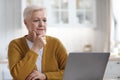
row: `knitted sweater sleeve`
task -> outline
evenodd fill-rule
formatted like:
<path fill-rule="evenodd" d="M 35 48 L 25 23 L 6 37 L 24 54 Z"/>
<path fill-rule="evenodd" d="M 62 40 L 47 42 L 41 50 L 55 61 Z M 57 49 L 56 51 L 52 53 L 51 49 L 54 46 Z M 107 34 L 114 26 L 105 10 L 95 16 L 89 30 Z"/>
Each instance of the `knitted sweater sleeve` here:
<path fill-rule="evenodd" d="M 51 71 L 45 72 L 46 75 L 48 80 L 62 80 L 65 67 L 68 54 L 67 56 L 67 52 L 65 48 L 61 42 L 57 39 L 56 42 L 55 49 L 56 59 L 58 63 L 59 70 L 57 71 Z M 55 41 L 54 42 L 55 44 Z"/>
<path fill-rule="evenodd" d="M 30 50 L 25 53 L 27 54 L 23 57 L 21 54 L 22 52 L 20 48 L 16 42 L 15 41 L 11 41 L 10 45 L 9 43 L 8 52 L 8 59 L 10 72 L 13 78 L 13 79 L 18 80 L 25 80 L 25 79 L 32 71 L 34 67 L 35 69 L 35 63 L 37 59 L 38 55 L 34 52 Z"/>

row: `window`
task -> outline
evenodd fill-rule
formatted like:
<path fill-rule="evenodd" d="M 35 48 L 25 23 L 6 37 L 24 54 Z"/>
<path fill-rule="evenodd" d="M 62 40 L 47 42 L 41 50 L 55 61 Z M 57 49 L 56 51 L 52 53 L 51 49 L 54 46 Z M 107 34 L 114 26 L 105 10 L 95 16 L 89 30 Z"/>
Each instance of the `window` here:
<path fill-rule="evenodd" d="M 82 26 L 93 26 L 94 28 L 95 24 L 95 20 L 96 22 L 95 17 L 96 17 L 95 14 L 95 0 L 26 0 L 27 5 L 32 4 L 42 5 L 46 7 L 47 9 L 48 16 L 47 14 L 48 19 L 47 22 L 48 20 L 48 25 L 52 26 L 55 25 L 59 26 L 60 25 L 69 25 L 73 26 L 71 25 L 77 26 L 81 25 Z"/>

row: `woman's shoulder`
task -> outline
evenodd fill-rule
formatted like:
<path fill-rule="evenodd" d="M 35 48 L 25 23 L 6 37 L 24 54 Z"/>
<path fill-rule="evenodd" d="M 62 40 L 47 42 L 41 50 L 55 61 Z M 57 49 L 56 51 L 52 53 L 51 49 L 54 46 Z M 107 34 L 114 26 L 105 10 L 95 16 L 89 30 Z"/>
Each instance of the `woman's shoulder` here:
<path fill-rule="evenodd" d="M 10 41 L 10 44 L 15 43 L 20 44 L 22 44 L 20 43 L 25 41 L 25 36 L 17 38 L 16 38 Z"/>
<path fill-rule="evenodd" d="M 57 38 L 52 36 L 48 36 L 48 34 L 46 37 L 47 41 L 61 41 Z"/>

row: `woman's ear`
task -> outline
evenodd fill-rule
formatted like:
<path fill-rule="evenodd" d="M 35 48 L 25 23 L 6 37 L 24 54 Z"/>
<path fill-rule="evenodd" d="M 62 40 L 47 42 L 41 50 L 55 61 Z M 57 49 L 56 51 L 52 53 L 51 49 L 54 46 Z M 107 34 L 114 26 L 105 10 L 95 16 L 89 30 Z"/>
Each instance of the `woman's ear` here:
<path fill-rule="evenodd" d="M 24 20 L 24 24 L 27 25 L 27 23 L 25 19 Z"/>
<path fill-rule="evenodd" d="M 24 19 L 24 23 L 27 29 L 28 29 L 28 24 L 27 20 Z"/>

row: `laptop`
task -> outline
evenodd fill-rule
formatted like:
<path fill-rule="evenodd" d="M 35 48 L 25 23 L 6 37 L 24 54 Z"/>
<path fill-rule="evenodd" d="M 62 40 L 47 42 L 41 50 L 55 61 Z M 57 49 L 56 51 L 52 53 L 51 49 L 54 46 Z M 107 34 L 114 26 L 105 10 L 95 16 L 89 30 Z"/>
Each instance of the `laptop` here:
<path fill-rule="evenodd" d="M 74 52 L 70 53 L 68 57 L 67 62 L 64 73 L 63 78 L 63 80 L 103 80 L 104 74 L 106 67 L 109 57 L 110 53 L 108 52 L 100 52 L 86 53 L 82 52 L 84 53 L 80 52 L 76 53 L 77 52 Z"/>

